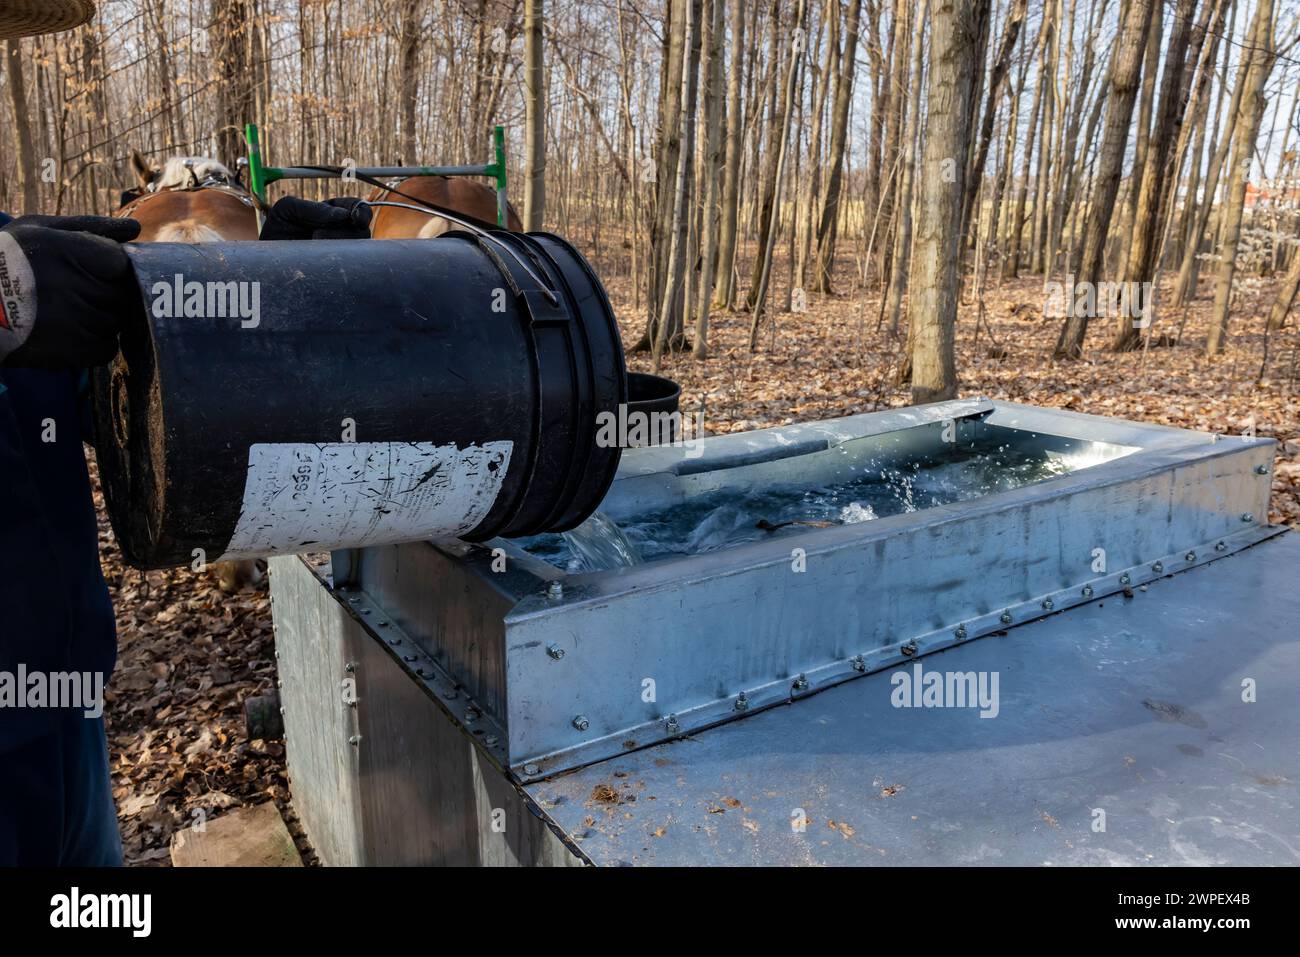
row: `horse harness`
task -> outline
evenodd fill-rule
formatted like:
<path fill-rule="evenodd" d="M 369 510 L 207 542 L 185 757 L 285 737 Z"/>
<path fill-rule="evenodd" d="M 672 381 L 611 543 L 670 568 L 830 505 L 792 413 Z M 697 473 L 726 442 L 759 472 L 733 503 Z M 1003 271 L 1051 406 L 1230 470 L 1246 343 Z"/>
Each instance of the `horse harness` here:
<path fill-rule="evenodd" d="M 188 185 L 182 186 L 158 187 L 157 178 L 147 186 L 123 191 L 121 198 L 123 204 L 116 213 L 118 217 L 126 216 L 138 206 L 153 196 L 168 192 L 191 192 L 201 190 L 217 190 L 233 197 L 252 209 L 257 210 L 263 207 L 252 193 L 243 185 L 237 174 L 227 175 L 215 170 L 209 170 L 200 181 L 192 165 L 187 164 L 190 181 Z"/>

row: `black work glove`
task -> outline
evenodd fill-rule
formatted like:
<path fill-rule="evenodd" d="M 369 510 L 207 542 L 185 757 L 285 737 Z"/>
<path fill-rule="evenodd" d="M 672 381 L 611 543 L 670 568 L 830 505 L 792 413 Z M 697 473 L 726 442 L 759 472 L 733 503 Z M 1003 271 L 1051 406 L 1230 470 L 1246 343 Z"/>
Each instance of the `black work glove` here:
<path fill-rule="evenodd" d="M 334 198 L 321 203 L 290 196 L 286 196 L 277 201 L 268 213 L 259 238 L 263 240 L 356 239 L 370 238 L 371 208 L 358 197 Z"/>
<path fill-rule="evenodd" d="M 133 268 L 120 244 L 134 239 L 141 230 L 136 220 L 91 216 L 60 217 L 32 215 L 18 218 L 0 230 L 0 364 L 10 367 L 54 369 L 88 367 L 108 363 L 118 351 L 118 332 L 125 321 L 142 306 Z"/>

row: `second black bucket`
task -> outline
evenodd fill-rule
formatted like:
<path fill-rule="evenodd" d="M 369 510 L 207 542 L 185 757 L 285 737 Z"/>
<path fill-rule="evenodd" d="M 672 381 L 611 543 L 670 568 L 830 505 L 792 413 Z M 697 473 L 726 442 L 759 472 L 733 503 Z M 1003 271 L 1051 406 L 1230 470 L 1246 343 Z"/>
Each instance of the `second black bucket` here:
<path fill-rule="evenodd" d="M 640 413 L 636 417 L 647 424 L 648 445 L 670 444 L 680 439 L 680 425 L 679 406 L 681 391 L 679 383 L 665 377 L 646 373 L 628 372 L 628 409 L 630 421 L 633 413 Z"/>

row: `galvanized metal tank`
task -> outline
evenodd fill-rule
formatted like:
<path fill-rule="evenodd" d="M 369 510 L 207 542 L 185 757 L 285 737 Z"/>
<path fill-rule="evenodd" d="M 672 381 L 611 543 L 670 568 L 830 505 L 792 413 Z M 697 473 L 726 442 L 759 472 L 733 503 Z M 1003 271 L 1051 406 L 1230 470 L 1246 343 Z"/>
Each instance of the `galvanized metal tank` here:
<path fill-rule="evenodd" d="M 662 778 L 631 758 L 645 748 L 697 791 L 662 796 L 682 813 L 726 785 L 705 758 L 711 741 L 746 740 L 754 759 L 731 752 L 727 766 L 756 762 L 771 770 L 767 789 L 782 792 L 786 779 L 812 787 L 787 733 L 779 756 L 724 728 L 783 704 L 774 721 L 814 731 L 822 692 L 951 649 L 1059 619 L 1058 633 L 1083 609 L 1202 567 L 1213 578 L 1219 560 L 1279 534 L 1266 520 L 1272 440 L 1220 436 L 985 400 L 966 400 L 627 451 L 600 511 L 621 522 L 651 510 L 683 507 L 719 491 L 762 490 L 782 483 L 827 484 L 870 468 L 903 466 L 962 442 L 992 440 L 1072 462 L 1053 477 L 947 504 L 826 528 L 791 526 L 753 541 L 607 571 L 570 572 L 516 542 L 420 542 L 335 552 L 326 570 L 279 558 L 271 566 L 294 794 L 310 833 L 364 850 L 346 860 L 472 860 L 488 846 L 522 864 L 565 847 L 584 860 L 582 820 L 603 819 L 592 789 L 604 781 L 616 793 L 627 766 L 646 779 Z M 457 794 L 476 821 L 451 830 L 422 806 Z M 331 702 L 329 687 L 363 672 L 366 689 L 351 706 Z M 618 844 L 613 829 L 587 834 L 606 843 L 606 857 L 647 852 Z M 492 834 L 492 807 L 518 817 L 513 837 Z M 357 805 L 341 811 L 328 795 L 345 781 Z M 864 725 L 842 730 L 865 748 L 872 730 Z M 837 721 L 862 708 L 848 691 Z M 698 861 L 716 860 L 719 844 L 698 847 Z M 626 817 L 644 820 L 653 808 L 628 807 Z M 747 779 L 748 793 L 759 803 L 763 786 Z M 854 801 L 827 784 L 838 807 Z M 320 660 L 322 633 L 336 652 Z M 401 844 L 402 832 L 423 835 L 413 844 Z M 447 856 L 429 841 L 451 842 Z M 688 839 L 675 859 L 691 858 Z"/>

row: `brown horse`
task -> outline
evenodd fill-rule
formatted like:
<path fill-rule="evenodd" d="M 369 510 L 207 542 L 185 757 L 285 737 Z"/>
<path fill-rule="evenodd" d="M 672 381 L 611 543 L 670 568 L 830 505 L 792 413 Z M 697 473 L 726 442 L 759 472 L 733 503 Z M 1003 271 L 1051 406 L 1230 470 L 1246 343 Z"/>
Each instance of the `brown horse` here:
<path fill-rule="evenodd" d="M 251 240 L 259 238 L 256 210 L 251 197 L 228 168 L 214 160 L 200 157 L 172 157 L 161 167 L 151 164 L 135 150 L 131 152 L 130 163 L 141 185 L 123 195 L 124 205 L 113 214 L 117 217 L 137 219 L 142 227 L 137 242 L 173 242 L 194 243 Z M 234 593 L 246 585 L 258 583 L 262 577 L 262 566 L 251 560 L 214 563 L 218 584 L 223 592 Z"/>
<path fill-rule="evenodd" d="M 487 224 L 495 224 L 497 220 L 497 193 L 485 184 L 460 177 L 432 176 L 413 176 L 397 182 L 394 187 L 406 196 L 388 192 L 377 187 L 367 196 L 368 201 L 390 201 L 415 206 L 407 196 L 448 209 Z M 377 206 L 371 225 L 371 236 L 376 239 L 431 238 L 461 227 L 447 219 L 412 209 Z M 513 231 L 522 231 L 522 223 L 513 206 L 507 205 L 507 228 Z"/>
<path fill-rule="evenodd" d="M 252 197 L 227 167 L 214 160 L 200 157 L 172 157 L 161 167 L 150 163 L 136 151 L 132 151 L 130 161 L 141 186 L 124 195 L 124 205 L 113 215 L 133 218 L 141 223 L 140 242 L 197 242 L 255 240 L 259 237 L 256 212 Z"/>

